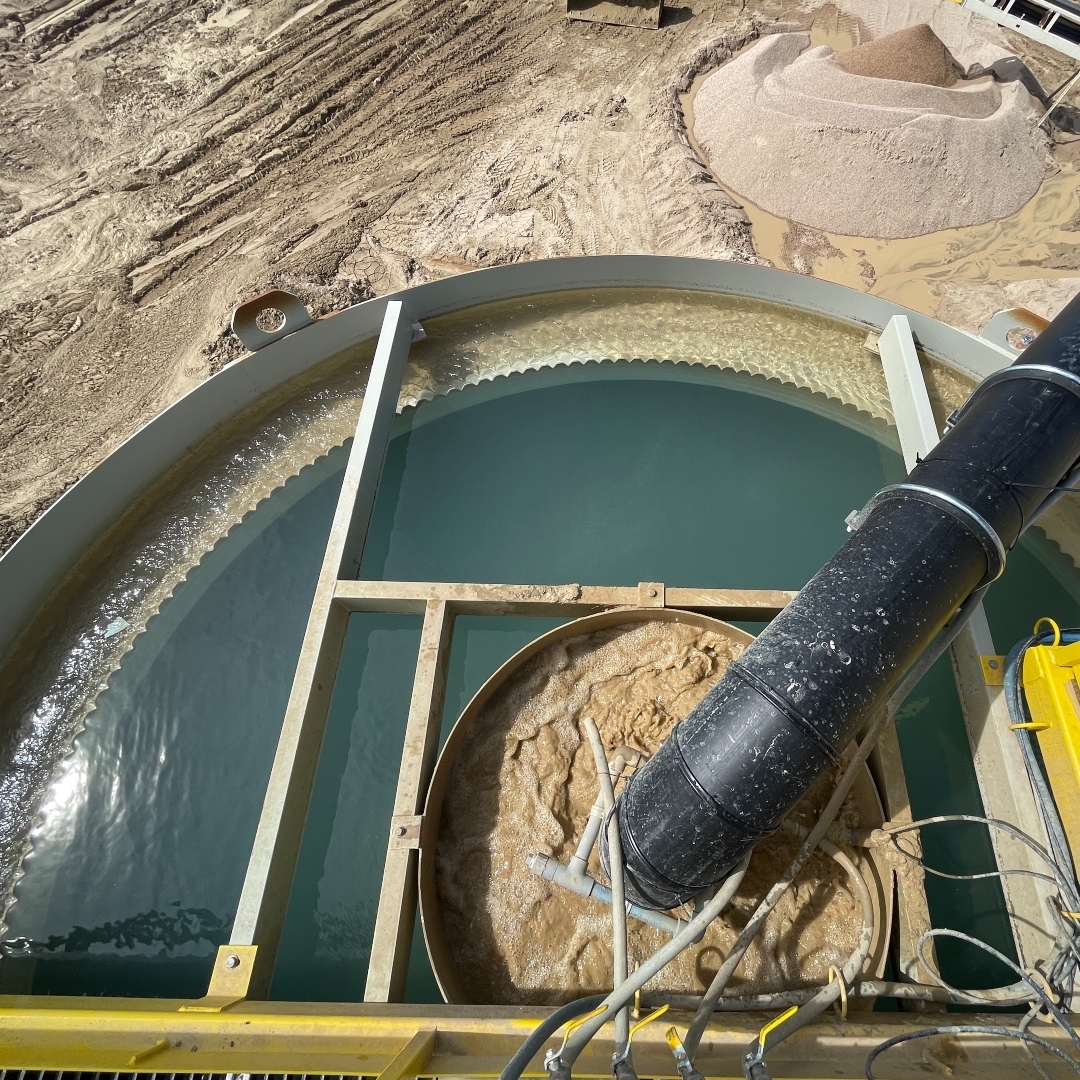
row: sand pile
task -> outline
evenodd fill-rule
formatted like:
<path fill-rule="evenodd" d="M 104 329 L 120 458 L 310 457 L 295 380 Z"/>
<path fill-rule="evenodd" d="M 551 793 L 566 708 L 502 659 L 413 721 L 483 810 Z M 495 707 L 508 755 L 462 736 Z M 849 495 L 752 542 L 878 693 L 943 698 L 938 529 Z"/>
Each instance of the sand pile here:
<path fill-rule="evenodd" d="M 1046 141 L 1027 93 L 1016 83 L 998 84 L 988 78 L 970 82 L 956 81 L 960 67 L 928 26 L 916 26 L 839 54 L 824 45 L 807 51 L 808 34 L 779 34 L 765 39 L 705 79 L 695 100 L 695 135 L 715 174 L 723 183 L 772 214 L 832 233 L 885 238 L 916 236 L 942 229 L 979 224 L 1013 214 L 1037 192 L 1046 168 Z"/>
<path fill-rule="evenodd" d="M 696 627 L 659 621 L 624 625 L 550 645 L 507 681 L 478 716 L 455 762 L 444 801 L 437 853 L 437 879 L 446 939 L 462 988 L 473 1002 L 495 1004 L 555 1003 L 611 986 L 611 910 L 531 875 L 526 860 L 537 850 L 567 863 L 580 837 L 597 790 L 593 757 L 578 728 L 585 715 L 595 718 L 608 752 L 621 744 L 654 754 L 676 723 L 690 711 L 744 647 L 739 642 Z M 775 911 L 738 970 L 733 987 L 750 992 L 826 981 L 829 967 L 847 958 L 856 943 L 857 907 L 838 866 L 819 852 Z M 758 846 L 740 894 L 699 945 L 689 950 L 645 987 L 652 992 L 700 993 L 707 986 L 755 905 L 793 857 L 798 842 L 779 834 Z M 629 920 L 630 967 L 643 961 L 668 939 L 662 932 Z M 837 778 L 827 773 L 796 812 L 802 821 L 812 820 Z M 841 814 L 846 824 L 854 825 L 857 813 L 849 804 Z M 589 871 L 603 881 L 595 851 Z"/>
<path fill-rule="evenodd" d="M 836 62 L 848 73 L 866 77 L 916 83 L 948 88 L 964 77 L 964 70 L 928 24 L 920 23 L 875 41 L 871 41 L 834 54 Z"/>

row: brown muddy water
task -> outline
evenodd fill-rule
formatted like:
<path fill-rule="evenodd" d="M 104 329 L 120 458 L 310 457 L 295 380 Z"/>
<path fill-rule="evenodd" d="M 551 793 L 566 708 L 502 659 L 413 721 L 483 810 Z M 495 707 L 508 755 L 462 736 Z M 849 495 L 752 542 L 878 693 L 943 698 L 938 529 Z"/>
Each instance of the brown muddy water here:
<path fill-rule="evenodd" d="M 566 863 L 577 847 L 598 790 L 593 756 L 579 726 L 586 716 L 595 719 L 609 755 L 621 745 L 651 756 L 745 647 L 743 640 L 689 624 L 646 620 L 555 641 L 508 678 L 476 718 L 453 765 L 443 805 L 437 853 L 437 881 L 445 939 L 460 984 L 469 1001 L 505 1004 L 551 1004 L 611 987 L 611 909 L 532 875 L 526 863 L 539 851 Z M 737 971 L 733 989 L 743 992 L 764 992 L 825 982 L 831 965 L 840 966 L 855 947 L 859 924 L 857 905 L 841 868 L 819 851 L 773 913 Z M 645 986 L 647 991 L 696 994 L 704 991 L 755 906 L 795 853 L 798 840 L 779 833 L 757 845 L 745 882 L 727 912 L 710 926 L 700 944 L 685 951 Z M 646 960 L 668 940 L 664 933 L 630 918 L 628 928 L 630 968 Z M 809 824 L 837 778 L 824 776 L 792 816 Z M 840 814 L 845 826 L 858 827 L 861 809 L 851 796 Z M 590 859 L 590 874 L 605 881 L 595 848 Z"/>

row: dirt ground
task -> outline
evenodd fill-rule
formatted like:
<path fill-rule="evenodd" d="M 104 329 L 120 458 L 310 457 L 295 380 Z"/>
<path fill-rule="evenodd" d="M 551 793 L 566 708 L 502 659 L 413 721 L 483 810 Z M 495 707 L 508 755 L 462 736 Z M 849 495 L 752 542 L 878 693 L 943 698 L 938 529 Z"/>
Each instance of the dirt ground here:
<path fill-rule="evenodd" d="M 685 136 L 680 100 L 697 76 L 752 41 L 762 26 L 779 19 L 805 23 L 814 10 L 784 0 L 675 0 L 657 32 L 566 21 L 559 0 L 255 0 L 250 5 L 212 0 L 0 0 L 0 552 L 63 491 L 155 413 L 243 351 L 225 328 L 235 304 L 276 284 L 290 288 L 319 314 L 404 286 L 475 267 L 563 255 L 653 252 L 758 261 L 747 213 L 710 178 Z M 955 323 L 973 322 L 1005 305 L 975 284 L 970 296 L 937 296 Z M 1071 71 L 1066 59 L 1010 39 L 1049 86 Z M 1059 304 L 1072 285 L 1033 285 L 1036 303 Z M 1033 255 L 1029 277 L 1054 256 Z"/>

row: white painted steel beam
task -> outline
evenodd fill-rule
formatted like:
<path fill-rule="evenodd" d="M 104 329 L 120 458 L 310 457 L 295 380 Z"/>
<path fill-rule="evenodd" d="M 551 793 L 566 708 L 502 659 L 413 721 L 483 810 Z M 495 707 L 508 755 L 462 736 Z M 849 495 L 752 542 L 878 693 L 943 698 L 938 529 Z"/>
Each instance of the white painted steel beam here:
<path fill-rule="evenodd" d="M 1062 16 L 1062 9 L 1046 0 L 1030 0 L 1053 20 L 1044 28 L 1035 23 L 1023 19 L 984 0 L 961 0 L 962 6 L 983 16 L 1034 41 L 1049 47 L 1075 60 L 1080 62 L 1080 44 L 1069 40 L 1054 32 L 1054 26 Z M 1071 21 L 1074 27 L 1080 20 L 1076 16 L 1072 16 Z"/>
<path fill-rule="evenodd" d="M 981 604 L 951 647 L 951 660 L 986 815 L 1013 824 L 1047 847 L 1047 839 L 1017 741 L 1009 726 L 1010 718 L 1002 686 L 987 686 L 979 656 L 997 653 Z M 893 316 L 878 344 L 906 466 L 909 470 L 937 444 L 939 438 L 909 322 L 904 315 Z M 1052 886 L 1027 876 L 1012 875 L 1001 879 L 1020 964 L 1028 970 L 1049 954 L 1057 933 L 1044 902 Z M 991 837 L 999 869 L 1020 869 L 1045 873 L 1045 868 L 1028 848 L 999 830 L 991 829 Z"/>
<path fill-rule="evenodd" d="M 231 944 L 259 946 L 248 996 L 258 998 L 268 992 L 292 886 L 349 614 L 333 600 L 339 577 L 354 575 L 360 561 L 413 333 L 411 322 L 399 301 L 390 301 L 387 306 L 311 610 L 231 937 Z"/>
<path fill-rule="evenodd" d="M 899 314 L 892 317 L 879 338 L 878 347 L 906 467 L 909 472 L 915 467 L 918 459 L 937 443 L 939 436 L 922 375 L 920 363 L 907 316 Z"/>

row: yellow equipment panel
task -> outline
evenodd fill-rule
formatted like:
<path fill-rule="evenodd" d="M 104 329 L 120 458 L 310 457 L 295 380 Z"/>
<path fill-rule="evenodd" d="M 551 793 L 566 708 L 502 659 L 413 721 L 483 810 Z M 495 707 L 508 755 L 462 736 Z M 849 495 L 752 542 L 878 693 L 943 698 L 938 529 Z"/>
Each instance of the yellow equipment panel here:
<path fill-rule="evenodd" d="M 1050 784 L 1075 862 L 1080 858 L 1080 684 L 1076 681 L 1080 668 L 1080 642 L 1068 645 L 1039 645 L 1027 650 L 1023 661 L 1022 681 L 1032 722 L 1029 726 L 1036 734 Z"/>

